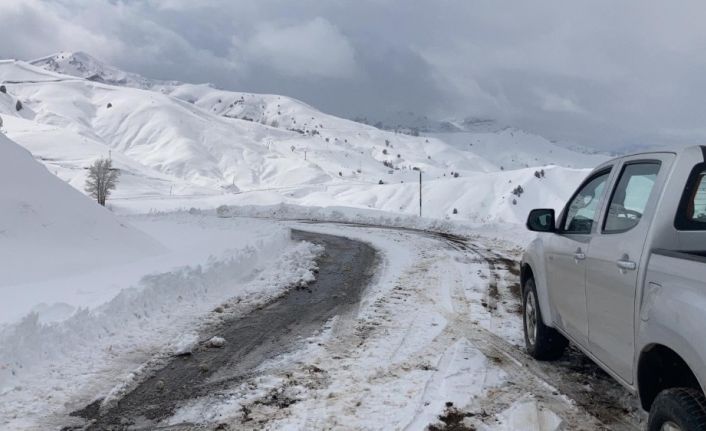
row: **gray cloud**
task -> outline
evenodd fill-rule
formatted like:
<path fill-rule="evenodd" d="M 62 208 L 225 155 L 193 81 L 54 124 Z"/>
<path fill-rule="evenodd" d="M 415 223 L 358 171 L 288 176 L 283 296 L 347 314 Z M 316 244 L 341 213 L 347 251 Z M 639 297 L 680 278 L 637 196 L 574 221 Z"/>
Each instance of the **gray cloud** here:
<path fill-rule="evenodd" d="M 399 110 L 442 117 L 487 116 L 554 138 L 605 149 L 620 145 L 704 142 L 706 114 L 706 27 L 701 24 L 706 5 L 696 0 L 675 3 L 652 0 L 617 3 L 607 0 L 584 3 L 553 1 L 520 2 L 363 0 L 352 2 L 341 0 L 257 0 L 143 0 L 4 0 L 0 5 L 0 56 L 29 59 L 60 50 L 83 50 L 127 70 L 157 78 L 212 83 L 228 89 L 289 94 L 337 115 L 380 117 Z"/>

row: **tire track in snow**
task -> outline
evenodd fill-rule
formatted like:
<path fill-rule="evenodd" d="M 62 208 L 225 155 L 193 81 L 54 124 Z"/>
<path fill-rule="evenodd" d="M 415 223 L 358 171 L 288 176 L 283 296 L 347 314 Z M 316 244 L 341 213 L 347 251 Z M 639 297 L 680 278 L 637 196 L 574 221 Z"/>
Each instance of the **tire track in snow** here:
<path fill-rule="evenodd" d="M 564 419 L 571 418 L 572 429 L 594 429 L 629 430 L 640 429 L 645 414 L 641 414 L 634 398 L 582 354 L 574 349 L 562 360 L 552 363 L 542 363 L 531 358 L 523 351 L 512 345 L 493 332 L 480 326 L 467 317 L 471 315 L 468 309 L 449 317 L 450 323 L 448 327 L 453 328 L 468 339 L 488 357 L 502 358 L 498 365 L 512 377 L 512 384 L 531 389 L 536 398 L 546 404 Z M 445 234 L 438 234 L 452 248 L 463 253 L 471 253 L 486 261 L 495 282 L 501 278 L 497 271 L 507 271 L 518 277 L 520 268 L 512 269 L 513 261 L 504 256 L 459 237 Z M 497 414 L 497 406 L 508 402 L 499 403 L 499 398 L 506 397 L 509 393 L 502 394 L 483 403 L 488 411 L 494 410 Z M 559 393 L 567 397 L 581 409 L 598 419 L 600 423 L 591 420 L 575 408 L 567 408 L 566 400 Z M 518 300 L 520 292 L 512 292 Z M 463 298 L 463 293 L 457 293 L 457 298 Z M 488 307 L 491 314 L 496 310 L 492 307 Z"/>

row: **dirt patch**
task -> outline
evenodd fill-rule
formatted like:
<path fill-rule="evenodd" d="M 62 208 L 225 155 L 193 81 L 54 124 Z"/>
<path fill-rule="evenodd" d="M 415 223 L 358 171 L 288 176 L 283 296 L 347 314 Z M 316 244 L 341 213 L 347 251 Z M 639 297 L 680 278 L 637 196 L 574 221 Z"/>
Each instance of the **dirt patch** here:
<path fill-rule="evenodd" d="M 454 407 L 452 402 L 446 402 L 446 408 L 443 414 L 438 417 L 440 423 L 428 425 L 427 431 L 476 431 L 475 427 L 467 425 L 463 423 L 466 418 L 475 416 L 474 414 L 461 411 Z"/>

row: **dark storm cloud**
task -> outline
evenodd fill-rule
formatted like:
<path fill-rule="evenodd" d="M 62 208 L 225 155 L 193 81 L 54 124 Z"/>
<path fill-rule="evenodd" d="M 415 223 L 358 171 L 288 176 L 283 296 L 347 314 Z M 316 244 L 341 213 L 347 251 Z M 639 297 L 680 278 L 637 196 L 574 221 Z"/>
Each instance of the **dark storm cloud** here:
<path fill-rule="evenodd" d="M 52 0 L 4 0 L 0 5 L 0 56 L 29 59 L 60 50 L 84 50 L 116 66 L 156 78 L 212 83 L 227 89 L 288 94 L 332 113 L 347 116 L 383 117 L 398 110 L 441 117 L 481 116 L 494 118 L 554 138 L 606 149 L 616 145 L 706 141 L 706 27 L 701 24 L 706 8 L 702 2 L 614 1 L 575 2 L 555 1 L 522 2 L 387 0 L 302 0 L 295 2 L 287 0 L 154 0 L 144 1 Z"/>

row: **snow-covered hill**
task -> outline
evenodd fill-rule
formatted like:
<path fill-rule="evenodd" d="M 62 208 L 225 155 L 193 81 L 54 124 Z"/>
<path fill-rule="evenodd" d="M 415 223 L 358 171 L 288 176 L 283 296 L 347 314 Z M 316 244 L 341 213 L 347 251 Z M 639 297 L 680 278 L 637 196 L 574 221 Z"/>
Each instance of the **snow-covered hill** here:
<path fill-rule="evenodd" d="M 608 156 L 604 154 L 594 153 L 584 149 L 571 149 L 557 145 L 543 137 L 513 128 L 504 128 L 495 131 L 456 132 L 448 133 L 435 133 L 430 135 L 451 145 L 460 150 L 466 150 L 478 154 L 482 154 L 482 157 L 502 170 L 513 169 L 519 169 L 537 166 L 557 165 L 572 168 L 591 168 L 606 160 Z"/>
<path fill-rule="evenodd" d="M 161 81 L 146 78 L 134 73 L 126 72 L 106 64 L 100 61 L 86 53 L 80 52 L 61 52 L 31 61 L 31 64 L 47 70 L 78 77 L 93 81 L 109 84 L 125 86 L 146 89 L 150 89 L 156 85 L 179 85 L 180 83 L 176 81 Z"/>
<path fill-rule="evenodd" d="M 0 134 L 0 192 L 0 289 L 14 285 L 70 273 L 78 269 L 95 268 L 109 263 L 114 264 L 134 260 L 159 251 L 161 246 L 145 234 L 119 221 L 109 212 L 58 179 L 33 159 L 30 153 Z"/>
<path fill-rule="evenodd" d="M 86 166 L 96 158 L 111 155 L 125 175 L 112 204 L 120 207 L 130 199 L 151 199 L 149 209 L 180 205 L 199 206 L 238 202 L 249 203 L 289 202 L 310 205 L 344 205 L 416 213 L 418 169 L 424 173 L 431 217 L 443 217 L 456 208 L 456 216 L 478 220 L 521 221 L 527 207 L 551 203 L 549 197 L 561 200 L 587 172 L 570 168 L 590 168 L 606 158 L 565 149 L 541 137 L 512 129 L 443 134 L 418 137 L 383 130 L 326 114 L 302 102 L 284 96 L 255 94 L 218 90 L 207 84 L 198 85 L 152 80 L 111 67 L 83 53 L 62 53 L 35 61 L 33 65 L 19 61 L 0 61 L 0 81 L 5 83 L 8 94 L 0 94 L 0 109 L 8 135 L 29 150 L 52 171 L 78 189 L 82 189 Z M 521 183 L 536 187 L 537 202 L 527 202 L 529 194 L 510 198 L 512 190 Z M 551 173 L 542 181 L 535 181 L 536 165 Z M 19 100 L 23 109 L 15 109 Z"/>

